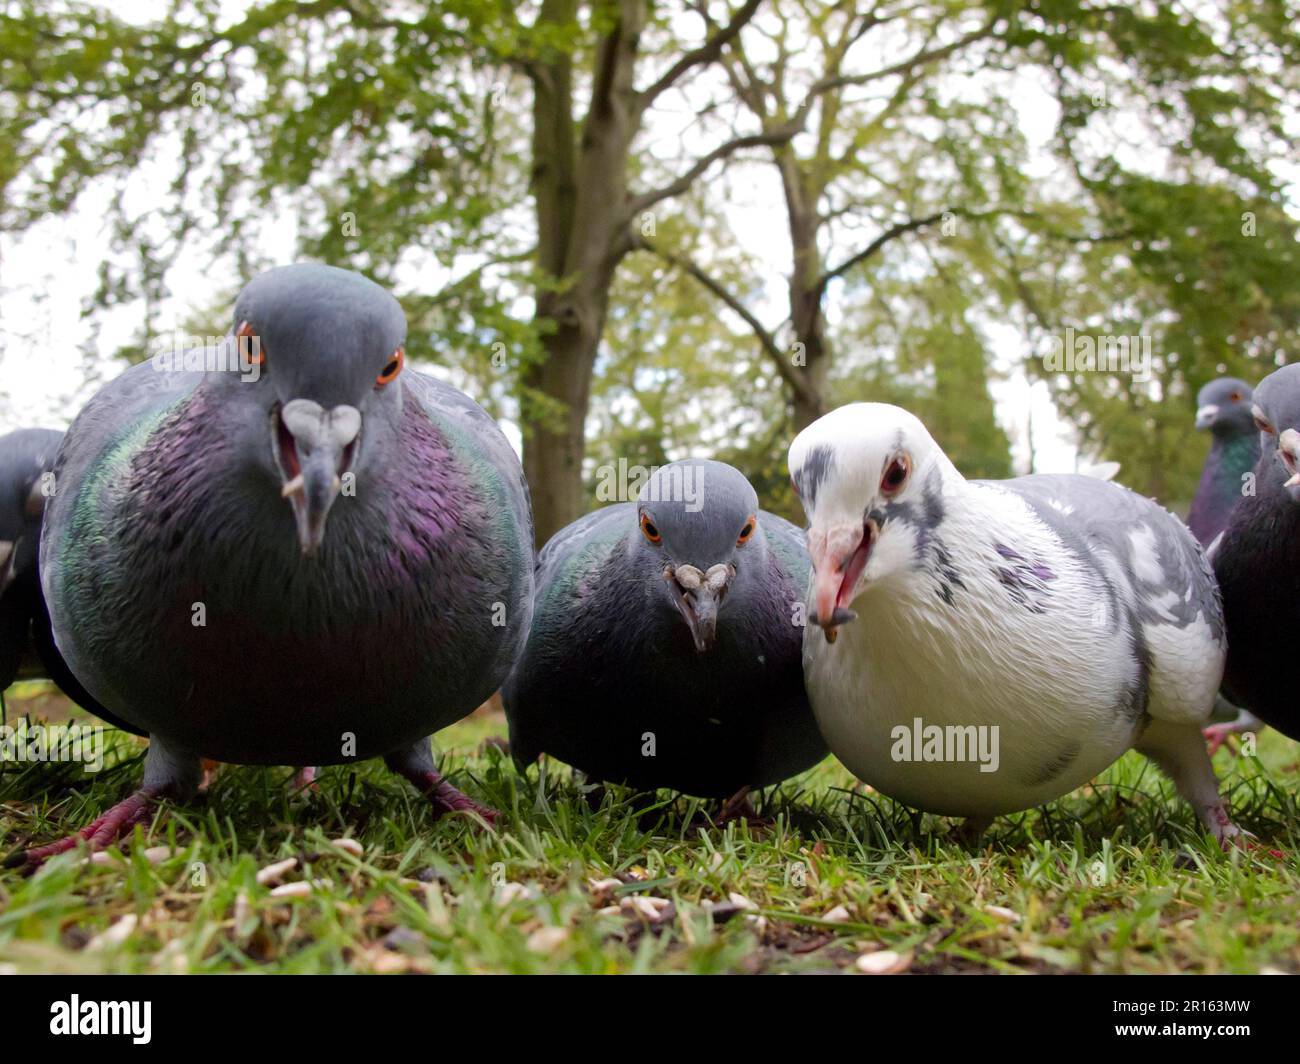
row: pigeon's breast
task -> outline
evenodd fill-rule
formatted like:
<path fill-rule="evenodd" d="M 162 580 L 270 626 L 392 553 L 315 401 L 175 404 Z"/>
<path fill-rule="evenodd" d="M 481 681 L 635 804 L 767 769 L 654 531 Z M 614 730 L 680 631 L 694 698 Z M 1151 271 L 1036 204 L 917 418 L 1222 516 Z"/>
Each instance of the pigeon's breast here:
<path fill-rule="evenodd" d="M 962 590 L 948 603 L 920 580 L 909 590 L 874 587 L 853 605 L 860 618 L 841 628 L 833 645 L 814 627 L 804 634 L 805 677 L 810 701 L 830 749 L 861 779 L 909 805 L 945 815 L 988 816 L 1027 808 L 1061 795 L 1093 777 L 1127 750 L 1140 717 L 1143 677 L 1120 620 L 1055 592 L 1052 597 L 1017 596 L 989 565 L 983 573 L 970 564 L 961 566 Z"/>

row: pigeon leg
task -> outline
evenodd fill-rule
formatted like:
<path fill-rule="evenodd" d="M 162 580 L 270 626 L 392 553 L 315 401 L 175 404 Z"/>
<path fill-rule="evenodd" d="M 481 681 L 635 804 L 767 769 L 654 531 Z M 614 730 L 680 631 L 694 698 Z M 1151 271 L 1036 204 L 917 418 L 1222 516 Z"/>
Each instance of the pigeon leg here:
<path fill-rule="evenodd" d="M 208 792 L 220 768 L 221 763 L 211 759 L 204 758 L 201 762 L 202 766 L 202 773 L 199 788 L 200 793 L 204 793 Z"/>
<path fill-rule="evenodd" d="M 744 819 L 757 822 L 760 818 L 749 799 L 752 787 L 748 785 L 742 787 L 733 795 L 724 801 L 718 817 L 718 823 L 724 823 L 731 820 Z"/>
<path fill-rule="evenodd" d="M 167 798 L 182 802 L 190 800 L 197 792 L 203 772 L 201 760 L 196 756 L 171 750 L 156 736 L 152 736 L 146 756 L 142 786 L 125 800 L 115 805 L 77 833 L 45 846 L 18 852 L 5 859 L 4 866 L 36 868 L 53 856 L 69 851 L 86 842 L 92 852 L 100 850 L 127 836 L 136 824 L 147 823 L 152 816 L 156 799 Z"/>
<path fill-rule="evenodd" d="M 977 846 L 985 833 L 992 824 L 994 817 L 987 817 L 972 816 L 965 818 L 954 834 L 956 840 L 963 848 L 973 848 Z"/>
<path fill-rule="evenodd" d="M 1245 833 L 1235 826 L 1220 795 L 1218 785 L 1202 735 L 1195 725 L 1153 720 L 1135 744 L 1137 750 L 1157 763 L 1172 779 L 1180 795 L 1191 804 L 1205 826 L 1225 848 L 1236 844 Z"/>
<path fill-rule="evenodd" d="M 479 816 L 491 826 L 500 814 L 495 810 L 474 801 L 445 780 L 437 771 L 428 738 L 417 741 L 411 746 L 386 755 L 384 759 L 388 768 L 406 779 L 428 798 L 438 817 L 448 813 L 469 813 Z"/>

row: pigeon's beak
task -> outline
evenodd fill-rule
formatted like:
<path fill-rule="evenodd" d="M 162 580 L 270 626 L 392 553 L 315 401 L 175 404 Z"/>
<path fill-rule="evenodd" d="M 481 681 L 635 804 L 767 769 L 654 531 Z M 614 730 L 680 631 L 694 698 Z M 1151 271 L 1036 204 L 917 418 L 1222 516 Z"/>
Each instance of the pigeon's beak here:
<path fill-rule="evenodd" d="M 731 565 L 719 563 L 704 572 L 692 565 L 669 566 L 664 572 L 671 599 L 688 626 L 698 654 L 711 649 L 715 642 L 719 610 L 730 586 L 735 570 Z"/>
<path fill-rule="evenodd" d="M 869 518 L 862 524 L 838 525 L 822 528 L 815 525 L 810 529 L 808 538 L 809 550 L 814 569 L 813 592 L 814 614 L 809 620 L 823 629 L 827 642 L 835 642 L 840 625 L 856 619 L 856 614 L 848 608 L 853 600 L 859 579 L 865 569 L 879 532 L 878 524 Z"/>
<path fill-rule="evenodd" d="M 1213 426 L 1219 412 L 1219 407 L 1215 404 L 1207 404 L 1198 408 L 1195 421 L 1195 428 L 1202 431 L 1208 429 Z"/>
<path fill-rule="evenodd" d="M 327 410 L 312 400 L 296 399 L 284 404 L 274 415 L 273 445 L 276 459 L 283 478 L 282 495 L 289 500 L 293 510 L 301 549 L 305 556 L 314 553 L 322 543 L 327 515 L 343 486 L 343 478 L 350 470 L 356 452 L 361 426 L 361 413 L 354 407 L 342 404 Z"/>
<path fill-rule="evenodd" d="M 1277 448 L 1279 457 L 1290 475 L 1284 486 L 1293 501 L 1300 501 L 1300 432 L 1293 428 L 1280 432 Z"/>

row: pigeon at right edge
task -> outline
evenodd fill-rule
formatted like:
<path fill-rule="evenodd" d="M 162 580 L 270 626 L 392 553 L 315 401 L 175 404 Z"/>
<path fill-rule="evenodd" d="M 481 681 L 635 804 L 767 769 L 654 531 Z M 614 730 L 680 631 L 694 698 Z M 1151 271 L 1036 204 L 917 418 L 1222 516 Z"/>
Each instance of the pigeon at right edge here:
<path fill-rule="evenodd" d="M 1208 383 L 1197 392 L 1196 430 L 1210 432 L 1211 443 L 1187 518 L 1187 524 L 1202 545 L 1208 549 L 1226 527 L 1258 460 L 1260 452 L 1259 432 L 1252 417 L 1253 391 L 1247 383 L 1237 378 L 1221 377 Z M 1247 732 L 1258 732 L 1265 724 L 1257 717 L 1220 697 L 1216 713 L 1217 721 L 1203 731 L 1212 755 L 1233 736 Z"/>

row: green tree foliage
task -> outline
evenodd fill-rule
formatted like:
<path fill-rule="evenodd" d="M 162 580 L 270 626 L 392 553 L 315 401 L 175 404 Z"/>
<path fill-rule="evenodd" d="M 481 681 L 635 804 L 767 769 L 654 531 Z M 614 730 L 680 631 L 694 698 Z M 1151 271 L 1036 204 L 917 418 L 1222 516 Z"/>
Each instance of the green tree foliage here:
<path fill-rule="evenodd" d="M 1281 181 L 1297 99 L 1297 18 L 1287 1 L 1118 5 L 1072 0 L 967 4 L 949 0 L 736 0 L 736 4 L 635 0 L 445 0 L 414 6 L 377 0 L 253 0 L 237 14 L 215 0 L 178 0 L 148 23 L 81 0 L 10 0 L 0 10 L 0 230 L 16 231 L 71 208 L 93 181 L 121 190 L 110 214 L 117 252 L 102 265 L 99 304 L 144 297 L 151 315 L 177 256 L 212 263 L 213 291 L 195 313 L 204 322 L 240 280 L 271 263 L 269 233 L 289 222 L 302 255 L 364 270 L 400 291 L 411 319 L 411 355 L 455 375 L 499 414 L 519 412 L 550 436 L 529 461 L 549 526 L 570 516 L 580 492 L 562 486 L 590 431 L 585 473 L 611 453 L 645 463 L 687 453 L 715 453 L 749 472 L 775 507 L 798 513 L 785 485 L 784 450 L 794 429 L 824 408 L 854 398 L 889 399 L 915 408 L 969 475 L 1004 475 L 1010 450 L 988 392 L 1011 327 L 1035 353 L 1022 369 L 1044 380 L 1089 452 L 1121 461 L 1125 482 L 1172 502 L 1188 496 L 1204 446 L 1190 427 L 1195 389 L 1223 371 L 1257 380 L 1296 346 L 1297 233 Z M 770 165 L 783 198 L 790 257 L 780 279 L 722 224 L 728 182 L 703 183 L 735 163 Z M 1141 336 L 1152 344 L 1151 376 L 1051 371 L 1040 356 L 1069 329 L 1092 336 Z M 1031 143 L 1020 108 L 1028 88 L 1053 102 L 1046 143 Z M 695 113 L 677 154 L 655 145 L 656 115 Z"/>

